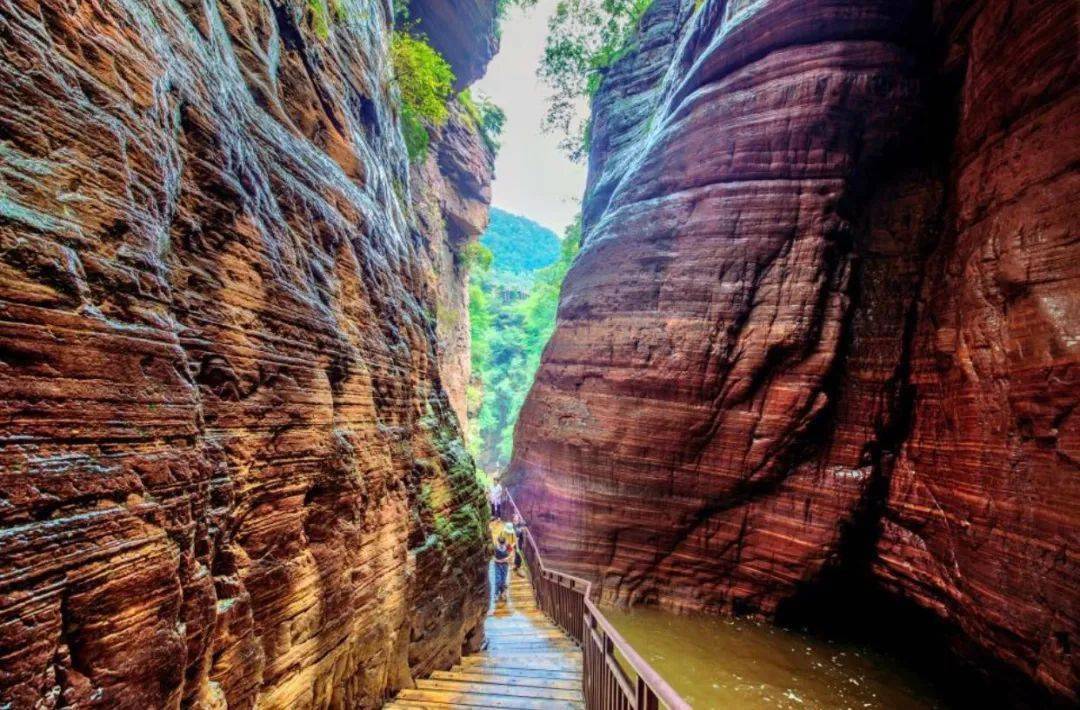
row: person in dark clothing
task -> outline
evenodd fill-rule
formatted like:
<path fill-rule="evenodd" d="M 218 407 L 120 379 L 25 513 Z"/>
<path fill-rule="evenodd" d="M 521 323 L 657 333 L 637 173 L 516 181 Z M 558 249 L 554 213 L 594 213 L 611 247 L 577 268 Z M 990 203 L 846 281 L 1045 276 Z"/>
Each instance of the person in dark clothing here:
<path fill-rule="evenodd" d="M 524 548 L 525 542 L 524 538 L 526 526 L 523 520 L 519 514 L 515 514 L 513 526 L 516 533 L 516 539 L 517 543 L 515 547 L 514 572 L 520 576 L 524 576 L 521 570 L 522 565 L 524 561 Z"/>
<path fill-rule="evenodd" d="M 495 569 L 495 593 L 496 601 L 505 600 L 507 585 L 511 551 L 505 540 L 500 537 L 496 544 L 493 557 Z"/>

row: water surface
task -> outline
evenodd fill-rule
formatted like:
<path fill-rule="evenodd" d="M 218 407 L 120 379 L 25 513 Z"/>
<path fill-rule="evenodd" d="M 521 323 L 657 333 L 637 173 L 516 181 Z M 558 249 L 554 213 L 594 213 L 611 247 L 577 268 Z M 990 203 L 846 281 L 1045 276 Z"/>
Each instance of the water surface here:
<path fill-rule="evenodd" d="M 605 607 L 604 612 L 624 637 L 696 710 L 707 708 L 829 708 L 886 708 L 890 710 L 926 709 L 946 707 L 929 685 L 890 656 L 851 644 L 839 643 L 757 622 L 704 615 L 679 615 L 645 607 L 629 611 Z"/>

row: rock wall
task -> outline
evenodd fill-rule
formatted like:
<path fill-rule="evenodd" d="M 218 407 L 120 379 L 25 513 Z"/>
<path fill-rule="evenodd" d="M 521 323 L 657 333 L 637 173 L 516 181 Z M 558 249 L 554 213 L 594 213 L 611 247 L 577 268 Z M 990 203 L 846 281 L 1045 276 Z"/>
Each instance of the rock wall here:
<path fill-rule="evenodd" d="M 436 295 L 435 315 L 438 357 L 442 384 L 463 430 L 468 420 L 467 392 L 471 374 L 471 332 L 468 311 L 469 257 L 467 247 L 476 241 L 487 227 L 494 165 L 494 151 L 465 107 L 457 100 L 450 104 L 450 115 L 446 125 L 432 129 L 431 142 L 427 157 L 412 167 L 414 204 L 421 231 L 429 248 L 429 277 Z"/>
<path fill-rule="evenodd" d="M 478 642 L 486 600 L 484 504 L 439 372 L 435 315 L 439 300 L 431 265 L 441 247 L 413 211 L 408 165 L 399 133 L 388 56 L 390 3 L 349 0 L 132 1 L 0 0 L 0 564 L 0 705 L 7 707 L 373 707 L 384 694 L 457 657 L 465 645 Z"/>
<path fill-rule="evenodd" d="M 643 21 L 635 48 L 609 72 L 596 99 L 583 249 L 563 288 L 558 325 L 518 424 L 513 468 L 516 495 L 555 566 L 597 578 L 608 601 L 761 614 L 776 614 L 836 571 L 921 607 L 959 630 L 968 647 L 1033 680 L 1053 698 L 1077 699 L 1080 490 L 1076 404 L 1080 391 L 1079 121 L 1077 5 L 1064 1 L 916 2 L 801 0 L 655 1 Z"/>
<path fill-rule="evenodd" d="M 482 77 L 488 63 L 498 51 L 499 42 L 498 29 L 498 3 L 491 0 L 398 0 L 408 8 L 409 19 L 414 31 L 425 36 L 433 47 L 449 61 L 454 68 L 457 88 L 463 89 Z"/>

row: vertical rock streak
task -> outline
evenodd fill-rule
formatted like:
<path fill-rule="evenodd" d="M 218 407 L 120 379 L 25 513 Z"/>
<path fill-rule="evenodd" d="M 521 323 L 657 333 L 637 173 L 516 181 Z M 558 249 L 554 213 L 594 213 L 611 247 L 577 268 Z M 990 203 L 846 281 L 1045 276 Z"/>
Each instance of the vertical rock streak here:
<path fill-rule="evenodd" d="M 1076 434 L 1078 286 L 1076 181 L 1077 47 L 1075 6 L 1063 2 L 925 3 L 760 0 L 698 3 L 655 0 L 628 55 L 610 70 L 596 98 L 583 249 L 563 288 L 559 322 L 518 425 L 515 450 L 516 495 L 556 564 L 597 578 L 607 600 L 772 614 L 838 569 L 913 602 L 959 628 L 974 650 L 1001 660 L 1061 698 L 1075 694 L 1077 480 Z"/>

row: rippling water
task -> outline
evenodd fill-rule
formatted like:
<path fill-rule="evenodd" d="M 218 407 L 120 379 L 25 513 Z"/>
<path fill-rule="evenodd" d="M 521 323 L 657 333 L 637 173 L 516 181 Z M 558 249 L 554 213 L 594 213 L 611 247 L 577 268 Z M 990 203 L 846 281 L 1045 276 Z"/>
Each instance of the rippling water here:
<path fill-rule="evenodd" d="M 678 615 L 653 609 L 622 610 L 605 608 L 604 612 L 620 632 L 696 710 L 707 708 L 852 708 L 920 709 L 945 707 L 932 688 L 892 657 L 853 645 L 834 642 L 758 622 L 699 615 Z"/>

